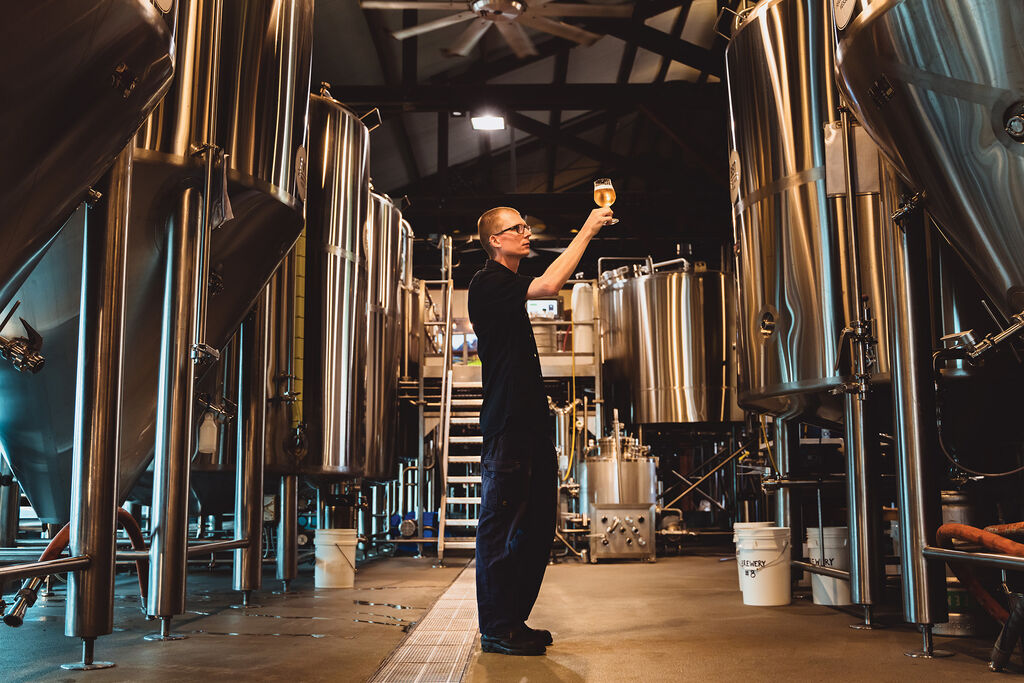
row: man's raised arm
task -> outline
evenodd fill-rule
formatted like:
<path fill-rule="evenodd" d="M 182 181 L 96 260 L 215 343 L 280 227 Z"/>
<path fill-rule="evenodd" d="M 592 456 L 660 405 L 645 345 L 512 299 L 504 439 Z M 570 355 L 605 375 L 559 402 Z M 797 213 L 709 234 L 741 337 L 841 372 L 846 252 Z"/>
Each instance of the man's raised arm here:
<path fill-rule="evenodd" d="M 579 263 L 590 240 L 611 220 L 613 213 L 610 208 L 597 208 L 592 211 L 582 227 L 562 254 L 558 256 L 542 275 L 534 279 L 530 285 L 527 294 L 527 298 L 541 298 L 553 296 L 562 288 Z"/>

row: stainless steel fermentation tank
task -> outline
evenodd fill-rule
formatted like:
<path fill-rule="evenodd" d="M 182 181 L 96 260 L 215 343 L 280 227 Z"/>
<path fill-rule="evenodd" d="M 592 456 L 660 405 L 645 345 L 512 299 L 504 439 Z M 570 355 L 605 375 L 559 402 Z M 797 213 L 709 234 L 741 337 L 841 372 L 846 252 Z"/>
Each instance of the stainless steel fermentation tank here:
<path fill-rule="evenodd" d="M 176 293 L 167 293 L 169 234 L 191 234 L 181 228 L 198 223 L 203 207 L 204 165 L 195 152 L 208 142 L 227 152 L 227 163 L 215 162 L 214 171 L 226 173 L 232 218 L 213 231 L 209 259 L 210 280 L 194 286 L 209 287 L 204 342 L 215 349 L 226 345 L 302 227 L 301 184 L 297 184 L 297 166 L 303 162 L 312 34 L 312 0 L 242 2 L 198 1 L 180 3 L 176 50 L 178 71 L 170 92 L 137 136 L 129 224 L 128 261 L 119 500 L 123 500 L 152 458 L 156 436 L 159 367 L 164 303 L 176 301 Z M 68 475 L 72 443 L 74 378 L 79 290 L 81 222 L 63 230 L 16 296 L 23 303 L 18 313 L 41 333 L 48 367 L 30 378 L 0 362 L 0 439 L 23 488 L 43 521 L 58 523 L 68 519 L 70 490 Z M 207 198 L 217 216 L 222 179 Z M 191 400 L 179 405 L 182 420 L 191 420 Z"/>
<path fill-rule="evenodd" d="M 307 206 L 306 255 L 294 265 L 293 272 L 304 271 L 303 349 L 301 367 L 286 367 L 296 356 L 285 349 L 293 335 L 285 324 L 278 327 L 272 372 L 276 394 L 272 395 L 267 467 L 272 472 L 305 474 L 327 483 L 336 478 L 394 479 L 397 475 L 398 383 L 403 355 L 404 286 L 411 283 L 411 228 L 391 198 L 371 191 L 369 175 L 369 132 L 358 116 L 331 97 L 325 88 L 310 104 L 310 155 Z M 302 376 L 301 425 L 294 419 L 293 400 L 287 397 L 285 376 Z M 284 312 L 294 297 L 294 275 L 279 274 L 278 307 Z"/>
<path fill-rule="evenodd" d="M 844 369 L 837 363 L 842 329 L 860 316 L 860 305 L 853 295 L 855 274 L 871 308 L 877 342 L 871 381 L 884 381 L 889 374 L 881 239 L 877 228 L 882 219 L 877 151 L 869 140 L 853 131 L 850 157 L 855 173 L 855 204 L 852 216 L 859 227 L 852 239 L 846 206 L 846 183 L 838 98 L 832 75 L 830 17 L 823 0 L 765 0 L 739 18 L 726 54 L 732 124 L 730 183 L 733 197 L 737 278 L 740 405 L 762 412 L 836 423 L 843 421 L 843 399 L 828 392 L 844 381 Z M 859 255 L 858 273 L 852 272 L 851 241 Z"/>
<path fill-rule="evenodd" d="M 371 479 L 391 479 L 397 476 L 398 416 L 398 382 L 401 371 L 402 339 L 402 285 L 407 279 L 407 241 L 411 235 L 397 205 L 386 195 L 371 192 L 370 213 L 366 229 L 368 284 L 366 318 L 366 444 L 364 477 Z"/>
<path fill-rule="evenodd" d="M 0 244 L 0 312 L 7 308 L 13 296 L 91 186 L 112 163 L 166 91 L 172 75 L 174 2 L 153 3 L 148 0 L 100 0 L 84 3 L 71 0 L 16 3 L 4 7 L 4 18 L 0 28 L 0 79 L 4 84 L 4 104 L 0 122 Z"/>
<path fill-rule="evenodd" d="M 1020 3 L 995 0 L 878 0 L 853 5 L 838 24 L 840 82 L 855 112 L 906 182 L 921 193 L 921 203 L 965 262 L 995 308 L 1007 319 L 1024 309 L 1024 201 L 1019 190 L 1024 176 L 1024 58 L 1019 42 L 1024 12 Z M 914 308 L 928 297 L 920 282 L 926 254 L 919 236 L 921 220 L 910 214 L 910 225 L 890 228 L 894 295 L 894 325 L 898 325 L 900 344 L 894 348 L 895 450 L 900 487 L 901 569 L 906 620 L 925 625 L 925 651 L 931 648 L 928 624 L 945 619 L 942 567 L 924 558 L 922 549 L 932 541 L 939 522 L 939 502 L 934 470 L 928 464 L 936 448 L 934 397 L 928 355 L 935 342 L 928 337 L 927 320 Z M 893 172 L 888 184 L 893 188 L 890 210 L 900 209 L 898 193 L 903 191 Z"/>
<path fill-rule="evenodd" d="M 310 159 L 307 185 L 305 257 L 301 264 L 288 262 L 289 271 L 278 274 L 277 306 L 284 318 L 275 331 L 271 356 L 272 393 L 268 422 L 267 471 L 285 474 L 299 473 L 321 477 L 360 477 L 365 467 L 366 346 L 368 281 L 365 237 L 370 212 L 369 133 L 359 117 L 325 93 L 310 97 L 309 117 Z M 299 268 L 304 272 L 302 367 L 292 367 L 295 357 L 290 345 L 294 337 L 287 312 L 295 303 L 295 277 Z M 285 396 L 288 374 L 302 377 L 301 411 L 304 433 L 296 435 L 295 404 Z"/>
<path fill-rule="evenodd" d="M 740 405 L 776 417 L 775 465 L 781 477 L 789 476 L 795 424 L 802 420 L 845 425 L 847 470 L 847 507 L 851 532 L 851 587 L 854 602 L 868 606 L 876 602 L 883 576 L 877 546 L 880 507 L 877 498 L 879 455 L 878 399 L 886 400 L 889 383 L 889 323 L 883 228 L 888 220 L 881 194 L 881 161 L 876 147 L 840 108 L 839 92 L 834 82 L 831 2 L 823 0 L 764 0 L 738 16 L 726 57 L 731 119 L 730 186 L 733 203 L 737 281 Z M 775 495 L 775 521 L 782 526 L 791 526 L 790 490 L 782 487 Z"/>
<path fill-rule="evenodd" d="M 1020 190 L 1024 180 L 1024 53 L 1020 45 L 1024 5 L 1000 0 L 873 0 L 841 30 L 837 57 L 842 85 L 858 118 L 902 175 L 915 189 L 925 191 L 923 203 L 983 288 L 994 305 L 1006 318 L 1024 309 L 1024 198 Z"/>
<path fill-rule="evenodd" d="M 646 266 L 625 266 L 602 274 L 600 282 L 601 338 L 605 367 L 606 398 L 632 423 L 683 423 L 726 422 L 743 419 L 736 402 L 734 340 L 734 285 L 728 274 L 683 264 L 674 264 L 675 270 L 655 270 L 653 263 Z"/>

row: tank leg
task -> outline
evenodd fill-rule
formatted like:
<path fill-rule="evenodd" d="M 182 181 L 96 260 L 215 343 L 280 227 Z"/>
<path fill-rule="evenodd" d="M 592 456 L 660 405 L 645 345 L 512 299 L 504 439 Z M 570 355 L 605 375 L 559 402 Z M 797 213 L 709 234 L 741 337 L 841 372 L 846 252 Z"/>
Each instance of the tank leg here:
<path fill-rule="evenodd" d="M 906 651 L 904 655 L 914 658 L 942 658 L 954 656 L 953 652 L 934 648 L 932 628 L 932 624 L 921 624 L 920 627 L 922 635 L 922 650 L 916 650 Z"/>
<path fill-rule="evenodd" d="M 61 665 L 61 669 L 81 671 L 111 668 L 115 666 L 114 662 L 106 661 L 94 661 L 94 651 L 95 637 L 84 637 L 82 640 L 83 648 L 81 661 L 63 664 Z"/>

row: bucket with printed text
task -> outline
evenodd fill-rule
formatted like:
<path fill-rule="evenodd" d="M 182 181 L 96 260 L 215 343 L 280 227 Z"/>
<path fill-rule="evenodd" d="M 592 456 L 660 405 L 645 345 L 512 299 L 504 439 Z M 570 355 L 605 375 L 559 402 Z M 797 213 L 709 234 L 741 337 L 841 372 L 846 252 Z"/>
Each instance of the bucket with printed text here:
<path fill-rule="evenodd" d="M 764 528 L 773 527 L 775 523 L 770 521 L 763 522 L 736 522 L 733 526 L 734 533 L 732 539 L 734 544 L 738 544 L 738 535 L 740 530 L 756 528 Z M 741 587 L 742 585 L 743 570 L 739 562 L 738 545 L 737 546 L 737 560 L 738 574 Z"/>
<path fill-rule="evenodd" d="M 786 605 L 791 602 L 791 572 L 790 568 L 791 534 L 789 527 L 762 526 L 751 528 L 736 528 L 735 533 L 740 580 L 744 604 L 756 606 L 775 606 Z"/>
<path fill-rule="evenodd" d="M 315 569 L 314 584 L 316 588 L 352 588 L 354 585 L 357 533 L 355 529 L 317 529 L 314 537 L 315 553 Z"/>
<path fill-rule="evenodd" d="M 823 527 L 824 545 L 823 550 L 818 527 L 807 528 L 807 537 L 808 557 L 811 564 L 830 569 L 848 571 L 850 564 L 849 539 L 848 527 Z M 851 605 L 851 593 L 849 580 L 815 574 L 811 574 L 813 602 L 820 605 Z"/>

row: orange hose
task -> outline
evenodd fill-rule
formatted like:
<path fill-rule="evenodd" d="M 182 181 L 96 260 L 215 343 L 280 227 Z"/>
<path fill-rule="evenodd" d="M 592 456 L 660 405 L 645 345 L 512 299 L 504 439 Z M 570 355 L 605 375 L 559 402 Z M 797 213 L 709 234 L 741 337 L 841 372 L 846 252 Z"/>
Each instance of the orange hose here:
<path fill-rule="evenodd" d="M 1016 534 L 1024 534 L 1024 522 L 1018 522 L 1009 524 L 993 525 L 985 527 L 985 531 L 1002 536 Z"/>
<path fill-rule="evenodd" d="M 133 550 L 146 550 L 145 541 L 137 521 L 125 508 L 117 508 L 117 520 L 130 538 Z M 140 593 L 144 602 L 148 596 L 148 559 L 141 558 L 136 560 Z"/>
<path fill-rule="evenodd" d="M 59 558 L 69 543 L 70 537 L 70 524 L 65 524 L 51 540 L 40 555 L 38 561 L 42 562 Z"/>
<path fill-rule="evenodd" d="M 937 532 L 937 543 L 941 546 L 956 539 L 981 545 L 990 550 L 1019 557 L 1024 557 L 1024 545 L 1005 538 L 989 531 L 961 524 L 952 523 L 942 525 Z M 1009 615 L 1007 611 L 981 584 L 975 576 L 971 567 L 958 563 L 950 563 L 951 568 L 961 582 L 991 616 L 1001 622 L 1005 622 Z M 1014 527 L 1019 525 L 999 525 L 1003 527 Z M 1024 523 L 1019 524 L 1024 528 Z"/>

